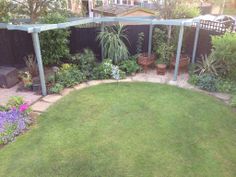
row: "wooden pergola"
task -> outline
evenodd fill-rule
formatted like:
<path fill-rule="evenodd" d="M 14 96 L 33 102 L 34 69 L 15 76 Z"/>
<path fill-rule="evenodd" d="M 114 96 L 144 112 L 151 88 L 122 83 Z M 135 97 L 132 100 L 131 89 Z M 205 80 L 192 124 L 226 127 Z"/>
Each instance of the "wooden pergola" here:
<path fill-rule="evenodd" d="M 145 24 L 150 26 L 149 29 L 148 54 L 149 56 L 151 55 L 152 45 L 152 34 L 154 25 L 163 25 L 171 27 L 172 26 L 179 26 L 180 28 L 179 32 L 178 45 L 176 53 L 176 62 L 173 79 L 175 82 L 177 79 L 179 65 L 184 33 L 184 27 L 190 27 L 195 26 L 196 28 L 194 43 L 192 57 L 191 62 L 194 63 L 195 61 L 197 47 L 199 35 L 200 27 L 200 20 L 196 19 L 169 19 L 165 20 L 161 19 L 151 19 L 140 17 L 98 17 L 96 18 L 80 18 L 76 20 L 68 22 L 55 24 L 33 24 L 29 25 L 27 24 L 17 25 L 2 23 L 0 23 L 0 29 L 14 30 L 25 31 L 32 34 L 33 43 L 39 70 L 39 74 L 42 92 L 43 95 L 47 95 L 45 78 L 43 65 L 40 44 L 39 33 L 45 31 L 59 29 L 63 29 L 75 26 L 92 23 L 101 23 L 101 30 L 104 30 L 105 23 L 110 23 L 114 22 L 127 23 Z M 103 52 L 103 47 L 102 50 Z"/>

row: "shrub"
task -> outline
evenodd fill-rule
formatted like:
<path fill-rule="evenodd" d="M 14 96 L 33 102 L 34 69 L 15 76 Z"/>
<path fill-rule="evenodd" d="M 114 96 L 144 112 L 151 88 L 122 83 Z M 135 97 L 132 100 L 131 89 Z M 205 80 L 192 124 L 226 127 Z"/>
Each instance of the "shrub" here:
<path fill-rule="evenodd" d="M 112 61 L 116 64 L 120 61 L 128 58 L 129 52 L 125 43 L 124 42 L 124 41 L 128 41 L 127 35 L 125 34 L 126 32 L 123 26 L 124 25 L 119 25 L 115 26 L 108 26 L 104 28 L 104 31 L 100 32 L 97 38 L 100 42 L 101 45 L 103 45 L 104 51 L 104 57 L 112 59 Z"/>
<path fill-rule="evenodd" d="M 177 6 L 174 8 L 173 14 L 173 18 L 176 19 L 192 18 L 196 17 L 200 15 L 200 9 L 197 7 L 190 5 L 186 4 L 182 3 L 184 4 L 175 5 Z"/>
<path fill-rule="evenodd" d="M 213 75 L 208 74 L 204 74 L 199 76 L 198 77 L 197 86 L 201 89 L 206 90 L 212 92 L 218 91 L 217 90 L 217 81 L 218 81 L 216 77 Z"/>
<path fill-rule="evenodd" d="M 165 43 L 166 43 L 167 40 L 166 31 L 162 30 L 161 29 L 156 27 L 157 28 L 154 28 L 152 39 L 152 48 L 155 53 L 158 49 L 159 51 L 159 46 L 160 46 Z"/>
<path fill-rule="evenodd" d="M 56 84 L 52 86 L 49 90 L 49 92 L 53 94 L 57 94 L 61 92 L 64 88 L 64 86 L 59 83 L 56 83 Z"/>
<path fill-rule="evenodd" d="M 232 107 L 236 107 L 236 95 L 233 95 L 232 100 L 231 98 L 230 104 Z"/>
<path fill-rule="evenodd" d="M 123 71 L 128 75 L 133 74 L 131 73 L 135 73 L 140 70 L 140 68 L 138 64 L 137 63 L 135 58 L 130 58 L 130 59 L 122 61 L 119 65 L 119 68 Z"/>
<path fill-rule="evenodd" d="M 188 80 L 188 84 L 189 83 L 193 85 L 197 85 L 199 80 L 199 76 L 194 74 L 192 75 L 190 75 Z"/>
<path fill-rule="evenodd" d="M 204 74 L 208 74 L 217 76 L 225 72 L 222 64 L 219 60 L 215 59 L 214 55 L 208 55 L 210 56 L 205 55 L 203 56 L 202 56 L 201 60 L 198 60 L 196 65 L 195 68 L 196 66 L 195 73 L 196 73 L 200 75 Z"/>
<path fill-rule="evenodd" d="M 93 74 L 94 72 L 93 76 L 93 79 L 106 79 L 115 78 L 113 77 L 114 73 L 113 75 L 115 65 L 112 64 L 112 60 L 110 59 L 105 59 L 102 63 L 95 68 L 94 67 Z M 119 75 L 120 79 L 125 78 L 125 72 L 121 71 L 118 66 Z"/>
<path fill-rule="evenodd" d="M 85 79 L 90 79 L 92 78 L 92 74 L 93 68 L 94 68 L 96 63 L 95 62 L 96 59 L 94 54 L 92 50 L 88 49 L 84 49 L 83 53 L 79 53 L 71 57 L 71 59 L 70 59 L 72 63 L 76 64 L 80 70 L 84 75 L 87 78 Z"/>
<path fill-rule="evenodd" d="M 55 77 L 56 83 L 62 84 L 61 85 L 64 87 L 71 87 L 79 83 L 80 83 L 85 80 L 85 78 L 83 74 L 76 65 L 70 64 L 63 64 L 59 71 L 56 75 L 56 79 Z"/>
<path fill-rule="evenodd" d="M 223 63 L 227 72 L 226 77 L 233 79 L 235 79 L 236 77 L 236 33 L 232 33 L 226 32 L 224 35 L 220 36 L 212 36 L 213 54 L 215 58 Z"/>
<path fill-rule="evenodd" d="M 40 41 L 42 50 L 43 62 L 46 66 L 47 65 L 59 64 L 62 57 L 68 56 L 69 52 L 69 47 L 68 45 L 69 41 L 68 36 L 69 38 L 70 33 L 68 30 L 62 29 L 59 29 L 55 30 L 47 31 L 40 33 Z M 43 17 L 41 23 L 45 23 L 50 24 L 65 22 L 66 18 L 60 14 L 58 13 L 49 13 L 47 16 Z"/>
<path fill-rule="evenodd" d="M 221 92 L 225 92 L 230 93 L 236 92 L 236 83 L 233 81 L 223 79 L 219 79 L 217 83 L 217 91 Z"/>

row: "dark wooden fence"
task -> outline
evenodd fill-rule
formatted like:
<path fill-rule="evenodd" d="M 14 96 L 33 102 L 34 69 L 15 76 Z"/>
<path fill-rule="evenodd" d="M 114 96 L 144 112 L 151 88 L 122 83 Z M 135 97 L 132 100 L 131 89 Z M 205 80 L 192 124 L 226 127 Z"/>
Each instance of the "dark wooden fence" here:
<path fill-rule="evenodd" d="M 0 30 L 0 65 L 22 67 L 24 64 L 23 56 L 34 53 L 33 45 L 31 35 L 25 32 L 15 31 Z M 71 28 L 70 44 L 69 45 L 71 54 L 82 51 L 85 48 L 89 48 L 93 50 L 99 61 L 101 58 L 101 49 L 99 43 L 96 39 L 96 37 L 101 28 L 95 27 L 93 28 Z M 127 45 L 131 54 L 136 54 L 136 45 L 138 33 L 143 32 L 145 36 L 144 39 L 144 47 L 143 52 L 147 52 L 148 45 L 148 41 L 149 25 L 132 25 L 126 26 L 129 42 Z M 203 54 L 209 54 L 211 50 L 211 41 L 210 36 L 220 34 L 214 32 L 205 30 L 201 30 L 200 33 L 198 47 L 196 56 L 199 57 Z M 184 39 L 185 52 L 190 56 L 192 55 L 193 45 L 195 33 L 195 28 L 189 29 L 185 31 L 185 41 Z"/>

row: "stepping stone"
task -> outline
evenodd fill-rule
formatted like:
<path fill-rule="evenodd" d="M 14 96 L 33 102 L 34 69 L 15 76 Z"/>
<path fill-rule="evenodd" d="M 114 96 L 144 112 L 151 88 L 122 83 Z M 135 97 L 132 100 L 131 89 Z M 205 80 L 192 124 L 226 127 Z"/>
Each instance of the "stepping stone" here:
<path fill-rule="evenodd" d="M 103 83 L 113 83 L 118 81 L 111 79 L 106 79 L 108 80 L 103 80 Z"/>
<path fill-rule="evenodd" d="M 104 82 L 101 80 L 95 80 L 87 82 L 88 85 L 91 86 L 99 85 L 100 84 Z"/>
<path fill-rule="evenodd" d="M 84 83 L 80 84 L 79 84 L 75 86 L 74 85 L 74 89 L 78 90 L 88 87 L 88 84 Z"/>
<path fill-rule="evenodd" d="M 74 91 L 74 88 L 65 88 L 61 93 L 62 96 L 66 96 L 67 95 L 73 91 Z"/>
<path fill-rule="evenodd" d="M 230 100 L 231 99 L 231 95 L 229 94 L 223 93 L 213 92 L 215 93 L 211 93 L 209 94 L 217 98 L 226 102 Z"/>
<path fill-rule="evenodd" d="M 37 102 L 31 106 L 31 109 L 36 112 L 45 112 L 49 107 L 50 105 L 51 107 L 52 103 L 50 103 L 43 101 L 39 101 Z"/>
<path fill-rule="evenodd" d="M 62 96 L 58 94 L 50 94 L 52 95 L 48 95 L 42 98 L 42 100 L 47 102 L 54 103 L 57 101 L 62 98 Z"/>

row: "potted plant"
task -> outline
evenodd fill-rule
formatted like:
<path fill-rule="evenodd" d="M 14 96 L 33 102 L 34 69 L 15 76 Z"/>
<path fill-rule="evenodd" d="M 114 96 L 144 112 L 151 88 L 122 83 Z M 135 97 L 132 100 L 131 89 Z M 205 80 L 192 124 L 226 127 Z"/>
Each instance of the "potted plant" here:
<path fill-rule="evenodd" d="M 138 38 L 136 46 L 136 51 L 138 58 L 138 63 L 141 67 L 142 65 L 143 70 L 146 72 L 149 65 L 153 64 L 155 60 L 155 57 L 152 53 L 151 56 L 148 56 L 148 53 L 142 53 L 143 47 L 144 37 L 144 33 L 142 32 L 138 34 Z"/>
<path fill-rule="evenodd" d="M 33 85 L 32 78 L 31 74 L 27 71 L 25 72 L 21 72 L 20 71 L 19 76 L 23 83 L 24 88 L 29 89 L 31 90 L 32 88 L 32 83 Z"/>
<path fill-rule="evenodd" d="M 170 64 L 170 61 L 173 54 L 173 46 L 169 45 L 165 43 L 161 44 L 158 48 L 156 52 L 157 53 L 159 57 L 156 62 L 157 63 L 156 67 L 157 71 L 157 74 L 164 75 L 165 75 L 167 66 Z"/>

